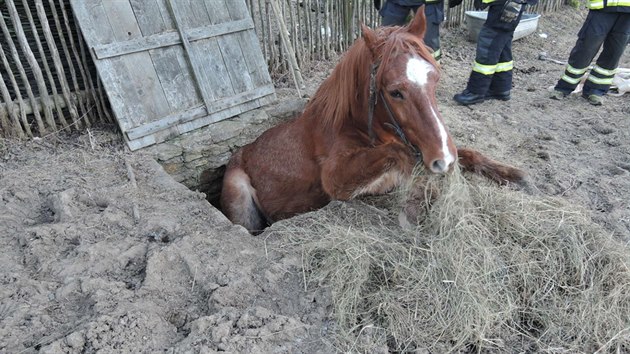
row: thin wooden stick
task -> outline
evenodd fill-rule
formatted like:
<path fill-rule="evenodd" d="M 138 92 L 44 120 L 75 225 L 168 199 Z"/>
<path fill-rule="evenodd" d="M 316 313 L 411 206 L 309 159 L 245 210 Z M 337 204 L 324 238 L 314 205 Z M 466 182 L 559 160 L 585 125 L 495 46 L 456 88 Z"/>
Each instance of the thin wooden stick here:
<path fill-rule="evenodd" d="M 103 98 L 102 94 L 99 90 L 95 85 L 89 70 L 87 57 L 83 38 L 81 32 L 80 28 L 77 27 L 77 41 L 79 44 L 79 50 L 81 57 L 80 64 L 85 67 L 85 71 L 88 73 L 87 77 L 89 86 L 88 90 L 91 94 L 96 104 L 97 112 L 97 116 L 102 120 L 109 123 L 113 123 L 114 122 L 109 112 L 107 101 Z M 97 81 L 97 86 L 100 80 L 96 75 L 94 81 Z M 78 23 L 75 18 L 75 23 Z"/>
<path fill-rule="evenodd" d="M 10 15 L 15 35 L 32 72 L 35 77 L 35 82 L 37 86 L 41 100 L 43 111 L 47 122 L 51 129 L 56 130 L 56 125 L 52 111 L 52 103 L 49 97 L 43 74 L 34 54 L 30 47 L 15 5 L 14 0 L 7 0 L 6 2 L 8 11 Z M 35 97 L 36 97 L 29 84 L 27 88 L 33 102 L 33 107 L 38 106 Z M 28 82 L 28 77 L 25 78 Z"/>
<path fill-rule="evenodd" d="M 9 120 L 9 111 L 13 108 L 13 104 L 9 105 L 4 105 L 0 106 L 0 125 L 1 131 L 7 132 L 7 135 L 14 133 Z M 0 79 L 1 83 L 0 86 L 0 90 L 3 94 L 6 90 L 7 95 L 8 91 L 6 87 L 2 78 L 2 72 L 0 72 Z M 5 97 L 4 93 L 2 97 Z M 17 133 L 17 129 L 15 132 Z M 18 123 L 19 125 L 19 120 Z"/>
<path fill-rule="evenodd" d="M 0 59 L 2 62 L 10 81 L 15 93 L 15 97 L 17 98 L 18 105 L 13 109 L 17 109 L 18 112 L 16 114 L 21 118 L 22 126 L 26 132 L 27 136 L 32 137 L 33 135 L 26 117 L 26 104 L 23 99 L 16 79 L 12 71 L 8 60 L 5 55 L 0 43 Z M 11 98 L 7 88 L 6 94 L 9 96 L 4 100 L 8 103 L 15 103 Z M 4 92 L 3 95 L 4 98 Z"/>
<path fill-rule="evenodd" d="M 14 44 L 3 16 L 0 16 L 0 27 L 1 27 L 10 51 L 23 83 L 26 92 L 34 108 L 34 114 L 36 122 L 38 126 L 39 134 L 42 135 L 46 132 L 46 128 L 41 117 L 39 107 L 32 90 L 28 77 L 20 60 L 17 49 Z M 11 71 L 11 68 L 7 61 L 5 64 L 7 71 Z M 14 82 L 14 87 L 15 91 L 19 91 L 20 87 Z M 21 104 L 20 108 L 24 107 Z"/>
<path fill-rule="evenodd" d="M 135 174 L 131 165 L 127 159 L 124 160 L 126 166 L 128 179 L 130 180 L 133 189 L 136 191 L 138 190 L 137 182 L 136 179 Z M 140 220 L 140 215 L 138 206 L 135 200 L 132 204 L 132 211 L 135 223 L 137 224 Z"/>
<path fill-rule="evenodd" d="M 58 49 L 49 24 L 42 0 L 35 0 L 35 4 L 38 16 L 42 24 L 42 30 L 57 72 L 60 85 L 62 89 L 63 95 L 70 113 L 73 122 L 78 119 L 78 114 L 76 108 L 73 103 L 70 96 L 70 88 L 66 78 L 65 72 Z M 56 13 L 53 11 L 53 17 L 55 17 L 55 23 L 58 30 L 60 30 Z M 65 41 L 62 34 L 59 37 L 61 41 L 65 46 Z M 70 63 L 69 67 L 72 72 L 73 70 L 73 65 Z"/>
<path fill-rule="evenodd" d="M 104 97 L 103 92 L 102 83 L 100 79 L 96 80 L 97 87 L 96 91 L 98 92 L 100 99 L 100 101 L 104 103 L 105 108 L 104 112 L 106 113 L 107 118 L 110 123 L 114 123 L 115 119 L 111 117 L 109 106 L 109 101 Z"/>
<path fill-rule="evenodd" d="M 325 59 L 330 59 L 331 45 L 331 33 L 332 29 L 331 28 L 332 26 L 331 23 L 329 6 L 333 3 L 330 1 L 324 1 L 324 42 L 325 44 L 324 49 L 324 53 Z"/>
<path fill-rule="evenodd" d="M 313 38 L 312 31 L 313 23 L 311 15 L 311 0 L 305 0 L 303 10 L 306 14 L 306 26 L 303 33 L 307 36 L 308 40 L 308 58 L 309 62 L 313 60 L 315 51 Z"/>
<path fill-rule="evenodd" d="M 321 24 L 322 22 L 320 14 L 319 16 L 320 6 L 320 0 L 313 0 L 315 7 L 315 24 L 314 28 L 311 28 L 311 35 L 315 35 L 315 45 L 316 59 L 320 60 L 322 59 L 323 45 L 323 40 L 321 28 Z"/>
<path fill-rule="evenodd" d="M 9 136 L 15 133 L 19 138 L 24 138 L 25 136 L 24 130 L 22 128 L 20 123 L 19 116 L 15 111 L 19 109 L 11 99 L 8 89 L 5 83 L 0 71 L 0 93 L 3 99 L 6 103 L 6 111 L 8 115 L 12 118 L 13 122 L 13 127 L 6 122 L 4 122 L 5 117 L 2 115 L 3 121 L 3 128 L 6 132 L 7 136 Z M 2 49 L 0 46 L 0 52 Z"/>
<path fill-rule="evenodd" d="M 298 26 L 296 25 L 296 21 L 293 14 L 293 9 L 291 5 L 291 0 L 287 0 L 287 4 L 286 8 L 288 12 L 289 16 L 289 28 L 291 28 L 290 38 L 292 47 L 295 51 L 295 49 L 299 49 L 298 44 L 297 37 L 297 33 L 296 31 Z M 299 62 L 298 55 L 296 55 L 296 65 L 300 66 L 299 65 Z"/>
<path fill-rule="evenodd" d="M 51 71 L 50 67 L 48 64 L 47 56 L 42 45 L 37 28 L 35 23 L 27 0 L 22 0 L 23 7 L 28 19 L 31 28 L 33 32 L 33 37 L 42 62 L 44 67 L 44 70 L 48 79 L 50 89 L 51 88 L 53 97 L 57 97 L 58 93 L 54 78 Z M 63 113 L 61 106 L 57 100 L 53 98 L 53 103 L 55 106 L 57 115 L 61 122 L 64 127 L 68 124 Z"/>
<path fill-rule="evenodd" d="M 270 18 L 270 8 L 271 6 L 269 0 L 265 0 L 265 14 L 267 19 L 266 24 L 267 32 L 269 36 L 268 39 L 269 52 L 271 60 L 271 67 L 274 68 L 277 66 L 278 60 L 277 50 L 273 43 L 275 38 L 272 29 L 272 22 Z"/>
<path fill-rule="evenodd" d="M 298 4 L 296 3 L 295 13 L 295 17 L 296 21 L 294 24 L 293 32 L 294 36 L 294 43 L 296 43 L 298 65 L 303 66 L 303 59 L 305 50 L 304 49 L 304 42 L 301 33 L 304 25 L 302 19 L 301 12 Z M 291 4 L 290 0 L 289 1 L 289 5 Z"/>
<path fill-rule="evenodd" d="M 41 68 L 28 42 L 19 14 L 15 5 L 14 0 L 7 0 L 7 8 L 11 18 L 16 37 L 24 55 L 34 76 L 40 99 L 36 100 L 42 104 L 38 105 L 36 101 L 33 107 L 42 107 L 46 121 L 52 130 L 56 130 L 56 124 L 52 109 L 53 109 L 53 104 L 48 94 L 48 90 L 46 84 Z M 34 97 L 36 97 L 33 91 L 29 93 Z"/>
<path fill-rule="evenodd" d="M 64 2 L 63 0 L 59 0 L 60 8 L 64 22 L 65 28 L 68 34 L 69 42 L 69 46 L 72 50 L 72 53 L 77 63 L 79 63 L 78 68 L 83 82 L 83 86 L 87 88 L 87 76 L 83 67 L 80 62 L 81 58 L 77 50 L 72 34 L 72 30 L 70 26 L 69 20 Z M 78 100 L 81 111 L 84 117 L 84 121 L 87 126 L 91 126 L 91 122 L 89 119 L 88 115 L 84 114 L 86 111 L 86 105 L 83 104 L 83 100 Z M 74 77 L 73 79 L 76 90 L 79 90 L 80 88 Z M 70 58 L 69 54 L 67 58 Z"/>
<path fill-rule="evenodd" d="M 275 14 L 279 27 L 281 40 L 287 53 L 287 61 L 290 67 L 298 94 L 300 97 L 302 96 L 301 91 L 304 87 L 303 79 L 298 65 L 295 57 L 295 53 L 293 49 L 290 41 L 288 37 L 288 32 L 285 24 L 281 14 L 280 8 L 276 0 L 270 0 L 272 10 Z"/>

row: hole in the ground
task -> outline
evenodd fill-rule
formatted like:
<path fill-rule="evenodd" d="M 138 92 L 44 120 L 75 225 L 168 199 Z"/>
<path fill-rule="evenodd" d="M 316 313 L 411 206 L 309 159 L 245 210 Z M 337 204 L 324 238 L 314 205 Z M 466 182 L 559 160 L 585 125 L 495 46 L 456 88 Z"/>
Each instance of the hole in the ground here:
<path fill-rule="evenodd" d="M 208 169 L 202 172 L 200 176 L 200 185 L 195 189 L 205 194 L 208 202 L 223 213 L 220 203 L 222 185 L 226 167 L 225 165 L 218 168 Z M 266 223 L 259 230 L 251 232 L 255 235 L 262 233 L 270 224 Z M 263 215 L 260 220 L 264 220 Z"/>
<path fill-rule="evenodd" d="M 232 152 L 248 143 L 253 141 L 266 130 L 283 122 L 292 119 L 303 110 L 307 100 L 302 98 L 288 99 L 261 108 L 246 112 L 236 117 L 203 127 L 177 137 L 170 141 L 154 145 L 148 148 L 167 173 L 175 179 L 192 190 L 203 192 L 206 196 L 207 201 L 216 208 L 221 211 L 220 199 L 222 184 L 227 162 Z"/>
<path fill-rule="evenodd" d="M 222 185 L 223 177 L 225 172 L 226 166 L 224 165 L 217 168 L 208 169 L 202 172 L 199 179 L 199 185 L 195 188 L 206 195 L 206 200 L 212 204 L 216 208 L 221 211 L 220 201 L 220 197 Z"/>

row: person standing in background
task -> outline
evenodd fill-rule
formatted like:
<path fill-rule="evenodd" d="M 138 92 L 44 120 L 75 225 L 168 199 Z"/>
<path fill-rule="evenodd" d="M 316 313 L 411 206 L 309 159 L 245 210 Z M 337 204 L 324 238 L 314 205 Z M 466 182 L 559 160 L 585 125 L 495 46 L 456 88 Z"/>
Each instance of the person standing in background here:
<path fill-rule="evenodd" d="M 482 102 L 486 99 L 496 99 L 506 101 L 511 98 L 511 91 L 513 70 L 512 41 L 515 29 L 519 23 L 527 5 L 535 5 L 539 0 L 475 0 L 473 6 L 477 9 L 488 8 L 488 16 L 481 30 L 477 41 L 476 58 L 465 90 L 455 95 L 453 100 L 463 105 L 470 105 Z"/>
<path fill-rule="evenodd" d="M 589 9 L 589 13 L 578 34 L 578 39 L 570 54 L 564 74 L 557 83 L 550 98 L 560 100 L 573 92 L 588 70 L 591 63 L 598 51 L 603 45 L 603 49 L 583 86 L 582 95 L 593 105 L 602 105 L 603 101 L 602 96 L 608 92 L 620 60 L 630 38 L 630 0 L 589 0 L 587 5 Z"/>
<path fill-rule="evenodd" d="M 433 50 L 432 55 L 438 61 L 441 57 L 439 28 L 444 19 L 444 0 L 387 0 L 382 9 L 380 0 L 375 0 L 374 3 L 382 18 L 382 26 L 401 26 L 405 24 L 411 10 L 415 12 L 420 6 L 425 5 L 424 11 L 427 21 L 427 27 L 424 39 L 425 44 Z M 464 0 L 449 0 L 449 7 L 453 7 L 459 5 Z"/>

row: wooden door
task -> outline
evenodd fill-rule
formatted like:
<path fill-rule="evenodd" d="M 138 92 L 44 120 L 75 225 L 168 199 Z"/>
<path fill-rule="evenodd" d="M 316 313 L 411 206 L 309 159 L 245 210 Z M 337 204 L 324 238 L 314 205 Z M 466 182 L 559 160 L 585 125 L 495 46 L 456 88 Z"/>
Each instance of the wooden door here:
<path fill-rule="evenodd" d="M 244 0 L 71 0 L 72 7 L 95 62 L 99 74 L 121 129 L 130 148 L 135 150 L 267 104 L 275 100 L 275 92 L 254 29 L 254 25 Z"/>

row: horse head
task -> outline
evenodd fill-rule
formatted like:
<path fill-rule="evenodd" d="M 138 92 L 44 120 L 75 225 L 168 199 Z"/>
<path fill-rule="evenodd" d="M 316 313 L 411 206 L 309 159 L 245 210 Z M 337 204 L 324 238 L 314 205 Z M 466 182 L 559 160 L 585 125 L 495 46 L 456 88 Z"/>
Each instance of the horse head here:
<path fill-rule="evenodd" d="M 440 76 L 439 67 L 422 39 L 426 30 L 426 21 L 423 6 L 416 11 L 416 15 L 409 25 L 402 27 L 371 29 L 362 25 L 362 34 L 365 44 L 372 56 L 372 67 L 370 76 L 368 124 L 371 138 L 384 142 L 399 141 L 408 145 L 414 151 L 421 154 L 424 165 L 434 173 L 446 173 L 457 159 L 457 150 L 439 112 L 436 97 L 436 89 Z"/>

